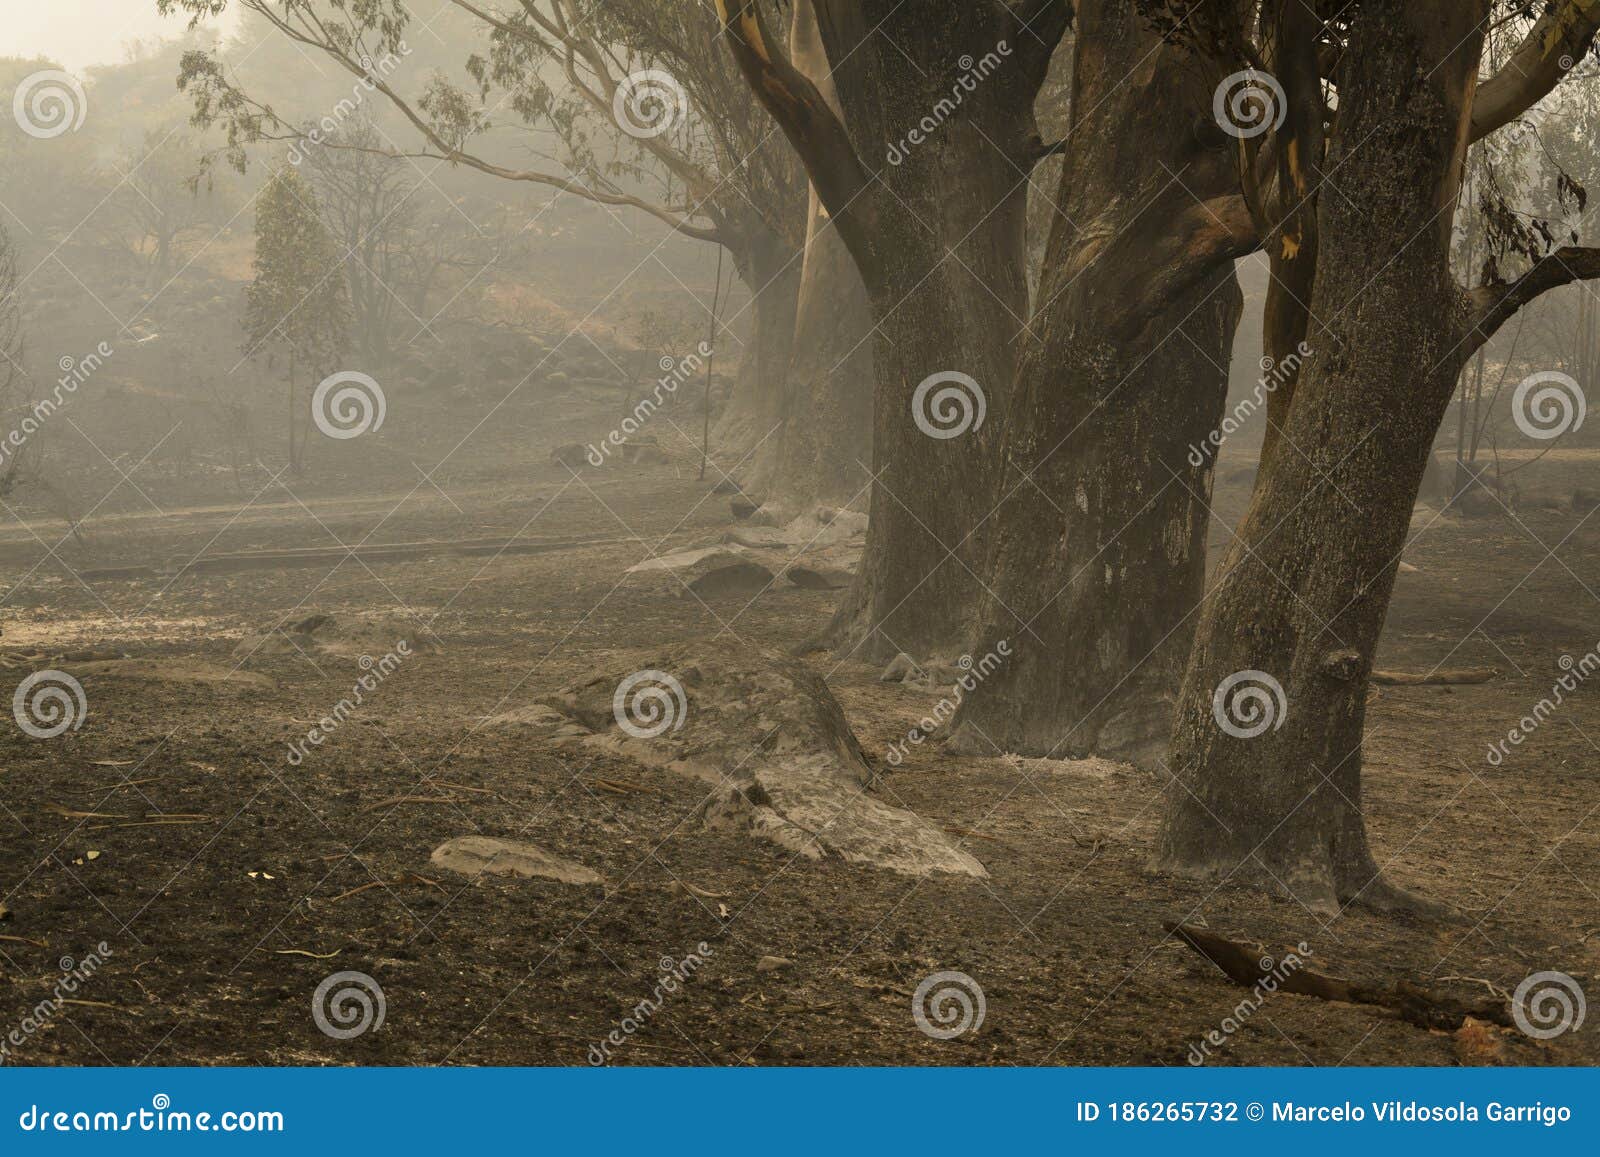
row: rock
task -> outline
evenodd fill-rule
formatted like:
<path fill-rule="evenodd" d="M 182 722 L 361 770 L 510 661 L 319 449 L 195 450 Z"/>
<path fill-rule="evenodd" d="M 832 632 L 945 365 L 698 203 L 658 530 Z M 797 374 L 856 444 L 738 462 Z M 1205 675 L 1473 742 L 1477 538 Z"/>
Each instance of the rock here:
<path fill-rule="evenodd" d="M 730 506 L 733 517 L 737 520 L 745 520 L 751 517 L 758 508 L 758 504 L 739 494 L 730 499 Z"/>
<path fill-rule="evenodd" d="M 429 859 L 435 866 L 471 877 L 483 874 L 524 878 L 545 878 L 576 885 L 604 884 L 603 878 L 587 867 L 551 854 L 532 844 L 473 835 L 456 838 L 436 848 Z"/>
<path fill-rule="evenodd" d="M 879 677 L 880 682 L 903 682 L 918 675 L 918 668 L 916 662 L 907 654 L 901 651 L 887 665 Z"/>
<path fill-rule="evenodd" d="M 839 705 L 820 677 L 799 660 L 751 648 L 726 635 L 721 641 L 695 643 L 645 654 L 561 691 L 548 701 L 595 731 L 583 744 L 654 767 L 700 778 L 717 788 L 701 813 L 707 828 L 736 831 L 769 840 L 812 859 L 836 858 L 916 876 L 944 873 L 983 877 L 988 872 L 938 826 L 871 794 L 872 773 Z"/>
<path fill-rule="evenodd" d="M 374 664 L 385 659 L 383 675 L 411 655 L 436 649 L 423 624 L 403 617 L 381 615 L 341 617 L 319 612 L 264 632 L 245 636 L 234 649 L 232 657 L 242 663 L 258 656 L 287 655 L 323 655 L 371 660 Z"/>
<path fill-rule="evenodd" d="M 794 586 L 809 590 L 830 590 L 841 589 L 849 586 L 853 577 L 852 572 L 839 568 L 822 566 L 818 567 L 795 565 L 786 569 L 785 576 Z"/>
<path fill-rule="evenodd" d="M 670 574 L 676 576 L 670 588 L 683 597 L 697 596 L 702 599 L 736 597 L 752 598 L 768 589 L 774 581 L 774 574 L 769 568 L 749 558 L 745 550 L 735 544 L 682 551 L 646 560 L 628 569 L 627 574 Z"/>
<path fill-rule="evenodd" d="M 756 972 L 761 973 L 769 973 L 778 971 L 792 966 L 793 962 L 790 959 L 778 956 L 767 955 L 760 958 L 756 966 Z"/>
<path fill-rule="evenodd" d="M 565 466 L 573 470 L 579 470 L 589 465 L 588 453 L 585 447 L 576 443 L 570 443 L 561 446 L 552 451 L 550 458 L 553 463 Z"/>

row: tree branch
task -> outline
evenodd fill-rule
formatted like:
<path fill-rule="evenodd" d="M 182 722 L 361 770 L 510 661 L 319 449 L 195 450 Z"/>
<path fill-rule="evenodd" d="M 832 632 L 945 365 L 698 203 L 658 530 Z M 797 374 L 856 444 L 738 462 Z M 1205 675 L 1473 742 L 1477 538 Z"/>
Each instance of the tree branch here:
<path fill-rule="evenodd" d="M 847 131 L 815 84 L 795 69 L 771 33 L 755 0 L 717 0 L 717 12 L 738 66 L 762 104 L 768 109 L 800 156 L 818 194 L 843 237 L 859 257 L 871 251 L 870 226 L 865 222 L 876 210 L 869 188 L 871 180 L 850 140 Z"/>
<path fill-rule="evenodd" d="M 1477 86 L 1472 110 L 1472 140 L 1478 140 L 1518 118 L 1552 90 L 1589 49 L 1600 29 L 1600 0 L 1558 0 L 1538 19 L 1501 70 Z"/>
<path fill-rule="evenodd" d="M 1485 343 L 1511 318 L 1519 311 L 1545 293 L 1576 281 L 1600 279 L 1600 247 L 1563 247 L 1548 255 L 1528 272 L 1510 283 L 1481 286 L 1467 294 L 1470 329 L 1465 346 L 1468 357 Z"/>

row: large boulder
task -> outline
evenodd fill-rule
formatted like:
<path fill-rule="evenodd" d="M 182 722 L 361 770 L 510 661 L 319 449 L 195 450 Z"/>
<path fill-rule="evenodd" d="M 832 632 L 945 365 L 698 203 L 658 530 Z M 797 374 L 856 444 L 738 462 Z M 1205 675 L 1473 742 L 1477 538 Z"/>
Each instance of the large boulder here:
<path fill-rule="evenodd" d="M 760 651 L 727 637 L 641 655 L 630 665 L 615 664 L 583 683 L 571 685 L 547 700 L 594 732 L 583 744 L 651 766 L 697 777 L 715 787 L 702 815 L 707 827 L 747 831 L 813 858 L 834 857 L 919 877 L 938 872 L 983 877 L 988 872 L 938 826 L 879 797 L 873 790 L 873 775 L 839 705 L 821 678 L 797 659 Z"/>

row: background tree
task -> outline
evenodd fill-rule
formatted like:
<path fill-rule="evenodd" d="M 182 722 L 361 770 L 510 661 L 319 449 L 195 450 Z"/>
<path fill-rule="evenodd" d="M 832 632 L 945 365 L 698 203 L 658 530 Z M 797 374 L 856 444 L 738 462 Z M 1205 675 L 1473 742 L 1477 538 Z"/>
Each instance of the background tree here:
<path fill-rule="evenodd" d="M 304 472 L 304 434 L 296 434 L 300 425 L 297 385 L 302 374 L 318 377 L 330 372 L 347 343 L 350 315 L 341 254 L 318 214 L 314 192 L 295 170 L 285 166 L 272 176 L 257 199 L 254 278 L 246 289 L 244 324 L 247 356 L 266 356 L 269 365 L 282 356 L 287 385 L 289 469 L 297 475 Z"/>

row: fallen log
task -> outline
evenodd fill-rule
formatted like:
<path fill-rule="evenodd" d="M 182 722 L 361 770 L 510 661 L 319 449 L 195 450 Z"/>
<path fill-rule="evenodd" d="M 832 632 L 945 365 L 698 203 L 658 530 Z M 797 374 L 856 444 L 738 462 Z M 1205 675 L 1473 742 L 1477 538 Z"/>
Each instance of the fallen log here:
<path fill-rule="evenodd" d="M 1443 669 L 1425 673 L 1382 670 L 1373 670 L 1370 680 L 1377 685 L 1457 685 L 1480 684 L 1493 680 L 1498 674 L 1497 669 L 1490 667 L 1473 667 L 1471 668 Z"/>
<path fill-rule="evenodd" d="M 1288 952 L 1277 958 L 1263 948 L 1253 948 L 1188 924 L 1167 921 L 1162 926 L 1222 971 L 1231 982 L 1245 988 L 1267 987 L 1272 991 L 1310 996 L 1329 1001 L 1374 1006 L 1418 1027 L 1455 1031 L 1464 1025 L 1468 1017 L 1508 1027 L 1513 1025 L 1508 1002 L 1497 1000 L 1464 1001 L 1449 994 L 1432 991 L 1404 979 L 1386 987 L 1373 987 L 1299 967 L 1289 968 L 1290 957 L 1299 962 L 1298 954 Z"/>

